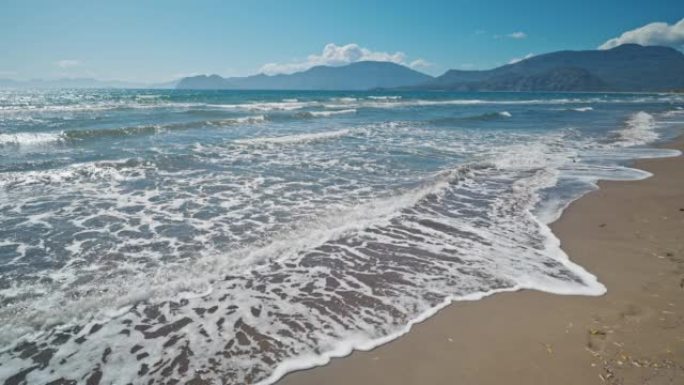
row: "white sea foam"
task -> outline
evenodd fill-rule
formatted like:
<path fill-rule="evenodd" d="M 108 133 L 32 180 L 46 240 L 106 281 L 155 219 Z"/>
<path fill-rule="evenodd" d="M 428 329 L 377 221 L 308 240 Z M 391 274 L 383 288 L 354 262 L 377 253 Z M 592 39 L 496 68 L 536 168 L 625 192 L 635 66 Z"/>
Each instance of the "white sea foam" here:
<path fill-rule="evenodd" d="M 368 96 L 368 99 L 373 100 L 398 100 L 402 99 L 402 96 Z"/>
<path fill-rule="evenodd" d="M 304 102 L 292 99 L 288 99 L 288 101 L 284 100 L 280 102 L 253 102 L 234 104 L 210 104 L 205 107 L 234 110 L 242 110 L 262 112 L 279 111 L 291 111 L 298 110 L 310 107 L 315 107 L 320 105 L 320 103 L 315 101 Z"/>
<path fill-rule="evenodd" d="M 32 146 L 60 142 L 63 138 L 61 133 L 27 133 L 0 133 L 0 147 L 5 146 Z"/>
<path fill-rule="evenodd" d="M 156 94 L 144 94 L 142 95 L 136 95 L 135 97 L 136 99 L 147 100 L 153 100 L 162 98 L 162 95 Z"/>
<path fill-rule="evenodd" d="M 655 120 L 652 115 L 643 111 L 641 111 L 632 115 L 625 123 L 625 125 L 622 129 L 615 131 L 619 143 L 624 146 L 631 146 L 647 144 L 656 140 L 659 138 L 659 134 L 655 130 Z"/>
<path fill-rule="evenodd" d="M 275 368 L 270 376 L 258 382 L 256 385 L 269 385 L 275 383 L 287 374 L 296 371 L 309 369 L 328 364 L 334 358 L 346 357 L 354 351 L 369 351 L 392 341 L 410 332 L 413 326 L 422 322 L 435 315 L 441 310 L 455 302 L 474 301 L 480 300 L 488 296 L 500 293 L 520 290 L 520 287 L 505 288 L 507 289 L 492 290 L 487 292 L 448 298 L 441 303 L 408 321 L 405 327 L 393 333 L 380 338 L 369 338 L 363 335 L 351 336 L 335 345 L 333 349 L 319 354 L 310 354 L 284 360 Z"/>
<path fill-rule="evenodd" d="M 342 110 L 320 111 L 311 111 L 309 112 L 312 116 L 317 117 L 327 117 L 339 115 L 355 114 L 358 111 L 355 109 L 344 109 Z"/>
<path fill-rule="evenodd" d="M 274 137 L 261 137 L 236 140 L 235 143 L 246 145 L 278 144 L 279 145 L 296 144 L 334 139 L 350 135 L 354 133 L 354 131 L 350 129 L 343 129 L 338 130 L 314 133 L 297 134 Z"/>
<path fill-rule="evenodd" d="M 262 115 L 257 115 L 259 116 L 249 116 L 245 117 L 237 118 L 233 120 L 229 119 L 221 121 L 219 122 L 223 122 L 232 123 L 233 121 L 236 123 L 242 124 L 246 124 L 261 123 L 266 121 L 266 117 Z"/>
<path fill-rule="evenodd" d="M 0 187 L 10 188 L 24 187 L 35 185 L 56 185 L 77 180 L 80 182 L 87 180 L 93 181 L 97 180 L 118 181 L 138 179 L 144 177 L 144 174 L 140 172 L 146 167 L 144 163 L 134 159 L 121 162 L 90 162 L 78 164 L 73 164 L 67 167 L 55 170 L 43 170 L 23 172 L 10 172 L 0 173 Z M 126 165 L 130 165 L 134 167 L 126 170 Z"/>
<path fill-rule="evenodd" d="M 344 103 L 349 103 L 356 102 L 358 99 L 354 97 L 332 97 L 331 100 Z"/>
<path fill-rule="evenodd" d="M 684 108 L 677 106 L 675 109 L 668 111 L 664 113 L 663 114 L 664 117 L 669 117 L 678 116 L 684 114 Z"/>

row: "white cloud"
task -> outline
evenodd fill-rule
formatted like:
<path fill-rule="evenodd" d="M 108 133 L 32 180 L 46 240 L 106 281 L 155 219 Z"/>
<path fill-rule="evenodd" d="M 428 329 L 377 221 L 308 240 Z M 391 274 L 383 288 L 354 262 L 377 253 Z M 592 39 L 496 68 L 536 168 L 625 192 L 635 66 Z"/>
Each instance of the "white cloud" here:
<path fill-rule="evenodd" d="M 58 67 L 63 68 L 71 68 L 81 66 L 82 63 L 78 60 L 70 59 L 62 59 L 64 60 L 60 60 L 55 63 Z"/>
<path fill-rule="evenodd" d="M 653 22 L 632 30 L 624 32 L 618 37 L 610 39 L 601 45 L 598 49 L 609 49 L 627 43 L 633 43 L 643 45 L 657 45 L 668 46 L 681 49 L 684 49 L 684 18 L 674 24 L 670 25 L 664 22 Z"/>
<path fill-rule="evenodd" d="M 409 67 L 413 69 L 424 68 L 431 67 L 433 64 L 423 59 L 416 59 L 409 63 Z"/>
<path fill-rule="evenodd" d="M 534 54 L 530 53 L 528 53 L 528 54 L 522 57 L 519 57 L 513 58 L 506 64 L 514 64 L 526 59 L 530 58 L 534 56 Z"/>
<path fill-rule="evenodd" d="M 517 32 L 513 32 L 507 35 L 506 36 L 513 39 L 525 39 L 527 36 L 526 32 L 518 31 Z"/>
<path fill-rule="evenodd" d="M 339 46 L 333 43 L 329 43 L 324 48 L 321 54 L 313 54 L 308 56 L 306 60 L 287 63 L 268 63 L 261 67 L 260 72 L 268 75 L 284 73 L 292 73 L 306 70 L 312 67 L 320 65 L 335 66 L 339 66 L 361 61 L 385 61 L 415 67 L 425 67 L 431 64 L 422 59 L 417 59 L 408 64 L 406 61 L 406 55 L 402 52 L 391 53 L 379 51 L 373 51 L 367 48 L 362 47 L 357 44 L 350 44 Z"/>

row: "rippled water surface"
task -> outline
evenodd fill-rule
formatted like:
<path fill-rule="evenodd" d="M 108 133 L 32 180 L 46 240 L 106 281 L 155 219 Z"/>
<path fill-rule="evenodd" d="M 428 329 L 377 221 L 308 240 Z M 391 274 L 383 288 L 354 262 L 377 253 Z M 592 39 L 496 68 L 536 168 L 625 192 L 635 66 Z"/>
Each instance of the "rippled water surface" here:
<path fill-rule="evenodd" d="M 631 180 L 649 176 L 627 166 L 630 159 L 677 155 L 674 151 L 649 148 L 649 144 L 677 135 L 684 120 L 684 97 L 671 95 L 619 94 L 399 93 L 63 90 L 59 91 L 0 91 L 0 381 L 10 384 L 75 383 L 229 383 L 272 382 L 289 370 L 313 366 L 356 348 L 370 348 L 406 332 L 409 326 L 454 300 L 478 298 L 495 292 L 531 288 L 561 294 L 599 295 L 606 290 L 591 273 L 568 260 L 548 226 L 571 200 L 594 188 L 597 179 Z"/>

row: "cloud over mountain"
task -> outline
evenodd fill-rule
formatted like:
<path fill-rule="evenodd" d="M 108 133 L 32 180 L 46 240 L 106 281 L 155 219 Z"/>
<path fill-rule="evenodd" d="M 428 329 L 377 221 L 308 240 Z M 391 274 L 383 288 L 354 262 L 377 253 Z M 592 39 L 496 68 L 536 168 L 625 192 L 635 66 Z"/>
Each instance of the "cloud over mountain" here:
<path fill-rule="evenodd" d="M 598 49 L 609 49 L 627 43 L 633 43 L 646 46 L 655 45 L 667 46 L 679 49 L 684 49 L 684 18 L 679 21 L 671 25 L 664 22 L 655 22 L 647 24 L 643 26 L 623 33 L 618 37 L 610 39 L 601 45 Z"/>
<path fill-rule="evenodd" d="M 344 45 L 338 45 L 330 43 L 325 46 L 320 54 L 311 54 L 305 60 L 286 63 L 268 63 L 261 67 L 260 72 L 271 75 L 273 74 L 292 73 L 302 71 L 318 65 L 339 66 L 361 61 L 385 61 L 415 67 L 424 67 L 430 64 L 422 59 L 416 59 L 410 63 L 406 63 L 407 56 L 401 51 L 391 53 L 371 50 L 353 43 Z"/>
<path fill-rule="evenodd" d="M 523 60 L 528 59 L 534 56 L 534 54 L 530 53 L 527 54 L 527 55 L 520 57 L 516 57 L 509 60 L 507 64 L 514 64 Z"/>

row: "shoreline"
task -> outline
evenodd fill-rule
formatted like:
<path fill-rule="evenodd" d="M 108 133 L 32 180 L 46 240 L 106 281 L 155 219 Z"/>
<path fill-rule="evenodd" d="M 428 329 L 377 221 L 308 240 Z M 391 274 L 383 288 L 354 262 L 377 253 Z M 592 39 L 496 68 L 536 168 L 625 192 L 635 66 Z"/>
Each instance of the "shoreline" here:
<path fill-rule="evenodd" d="M 684 380 L 684 237 L 684 156 L 636 160 L 633 167 L 653 173 L 652 177 L 638 181 L 601 181 L 597 189 L 572 202 L 550 227 L 571 260 L 595 275 L 609 289 L 605 295 L 598 297 L 573 295 L 565 296 L 530 290 L 500 293 L 474 302 L 464 301 L 454 302 L 427 319 L 413 325 L 407 334 L 369 351 L 355 351 L 343 358 L 334 358 L 327 365 L 288 373 L 276 383 L 280 385 L 307 384 L 389 383 L 394 384 L 501 384 L 540 384 L 669 384 Z M 684 150 L 684 136 L 659 147 Z"/>

